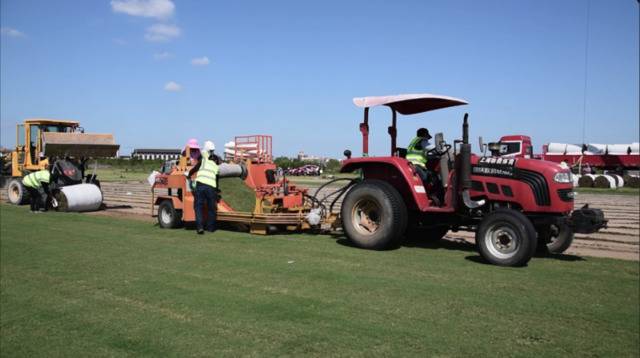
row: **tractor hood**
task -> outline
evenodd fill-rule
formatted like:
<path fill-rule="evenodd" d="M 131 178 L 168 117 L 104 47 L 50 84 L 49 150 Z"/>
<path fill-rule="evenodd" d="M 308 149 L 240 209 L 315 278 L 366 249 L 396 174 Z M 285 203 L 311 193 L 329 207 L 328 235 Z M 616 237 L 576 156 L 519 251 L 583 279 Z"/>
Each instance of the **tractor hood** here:
<path fill-rule="evenodd" d="M 73 157 L 112 157 L 116 156 L 119 146 L 115 141 L 112 134 L 98 134 L 76 133 L 45 132 L 43 135 L 43 152 L 48 157 L 59 156 L 64 157 L 68 156 Z"/>
<path fill-rule="evenodd" d="M 469 104 L 464 100 L 452 97 L 429 94 L 403 94 L 399 95 L 385 96 L 362 97 L 353 99 L 354 104 L 359 107 L 364 108 L 379 106 L 387 106 L 404 115 L 415 114 L 448 107 Z"/>

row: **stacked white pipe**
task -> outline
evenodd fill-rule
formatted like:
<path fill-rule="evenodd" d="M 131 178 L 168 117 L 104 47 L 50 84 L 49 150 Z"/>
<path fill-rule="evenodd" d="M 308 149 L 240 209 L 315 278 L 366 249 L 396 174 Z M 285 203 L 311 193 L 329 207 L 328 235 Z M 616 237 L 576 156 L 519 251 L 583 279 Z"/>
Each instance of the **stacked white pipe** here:
<path fill-rule="evenodd" d="M 236 156 L 242 159 L 251 159 L 256 158 L 260 155 L 264 154 L 258 148 L 258 143 L 240 143 L 236 145 L 235 141 L 232 141 L 225 143 L 224 148 L 225 158 L 231 158 Z"/>
<path fill-rule="evenodd" d="M 630 153 L 632 155 L 640 155 L 640 143 L 636 142 L 628 144 L 606 144 L 592 143 L 586 144 L 586 150 L 582 153 L 582 145 L 578 144 L 554 143 L 548 143 L 546 155 L 579 155 L 583 154 L 588 155 L 602 155 L 606 154 L 613 155 L 626 155 Z"/>

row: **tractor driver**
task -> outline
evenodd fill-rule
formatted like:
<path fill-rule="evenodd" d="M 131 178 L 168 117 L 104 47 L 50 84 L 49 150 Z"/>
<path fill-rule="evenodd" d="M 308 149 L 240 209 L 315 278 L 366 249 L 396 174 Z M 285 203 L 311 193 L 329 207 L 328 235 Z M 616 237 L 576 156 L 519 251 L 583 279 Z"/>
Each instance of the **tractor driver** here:
<path fill-rule="evenodd" d="M 24 177 L 22 181 L 23 184 L 29 193 L 30 199 L 30 209 L 32 213 L 39 213 L 39 211 L 46 211 L 50 198 L 49 184 L 51 180 L 51 174 L 48 168 L 48 163 L 44 169 L 30 174 Z"/>
<path fill-rule="evenodd" d="M 406 159 L 410 161 L 414 166 L 418 174 L 425 185 L 428 183 L 429 174 L 426 165 L 427 161 L 426 150 L 433 148 L 429 141 L 432 137 L 426 128 L 419 128 L 417 131 L 416 136 L 410 143 L 407 148 Z"/>
<path fill-rule="evenodd" d="M 194 208 L 196 219 L 197 234 L 204 234 L 204 229 L 203 216 L 204 206 L 206 203 L 207 209 L 207 220 L 206 227 L 207 231 L 212 232 L 216 231 L 216 223 L 218 196 L 217 187 L 217 176 L 219 169 L 218 165 L 221 160 L 214 154 L 215 146 L 212 141 L 205 141 L 202 154 L 196 158 L 198 162 L 189 172 L 185 172 L 185 176 L 190 177 L 196 172 L 195 187 L 195 193 Z"/>

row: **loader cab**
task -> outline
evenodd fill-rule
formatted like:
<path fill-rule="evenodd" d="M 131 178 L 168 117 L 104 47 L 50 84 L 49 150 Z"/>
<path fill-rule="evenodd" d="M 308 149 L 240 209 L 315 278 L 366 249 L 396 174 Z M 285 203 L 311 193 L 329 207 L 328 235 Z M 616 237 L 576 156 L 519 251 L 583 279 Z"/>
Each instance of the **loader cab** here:
<path fill-rule="evenodd" d="M 16 137 L 16 147 L 12 158 L 13 166 L 17 170 L 11 175 L 16 176 L 20 176 L 21 171 L 25 169 L 30 171 L 42 169 L 48 162 L 41 159 L 39 155 L 43 152 L 44 148 L 42 133 L 49 132 L 68 133 L 80 130 L 79 122 L 73 121 L 42 119 L 27 119 L 21 124 L 17 124 Z"/>

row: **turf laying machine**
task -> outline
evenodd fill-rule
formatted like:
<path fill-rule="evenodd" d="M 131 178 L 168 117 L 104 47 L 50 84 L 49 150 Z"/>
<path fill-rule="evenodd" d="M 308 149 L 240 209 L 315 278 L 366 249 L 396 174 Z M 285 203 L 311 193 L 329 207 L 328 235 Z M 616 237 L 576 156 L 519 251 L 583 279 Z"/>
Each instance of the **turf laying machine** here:
<path fill-rule="evenodd" d="M 468 104 L 462 99 L 426 94 L 355 98 L 353 103 L 364 109 L 364 120 L 359 126 L 362 137 L 362 157 L 351 159 L 351 151 L 345 151 L 346 159 L 342 162 L 341 173 L 360 171 L 362 179 L 347 192 L 341 207 L 341 221 L 346 236 L 357 246 L 369 249 L 382 249 L 397 245 L 406 236 L 436 240 L 441 238 L 450 230 L 466 230 L 475 232 L 476 247 L 482 257 L 490 263 L 507 266 L 524 266 L 538 249 L 549 249 L 548 244 L 557 253 L 566 250 L 571 243 L 574 233 L 592 233 L 607 225 L 602 210 L 585 207 L 575 210 L 571 172 L 556 163 L 525 158 L 480 157 L 472 154 L 468 138 L 468 122 L 466 113 L 463 121 L 462 138 L 447 144 L 442 133 L 435 134 L 435 146 L 426 152 L 429 178 L 426 183 L 421 180 L 413 164 L 406 159 L 407 150 L 396 145 L 397 114 L 411 115 L 438 109 Z M 388 130 L 391 140 L 389 155 L 373 157 L 368 154 L 369 108 L 386 105 L 391 111 L 392 119 Z"/>
<path fill-rule="evenodd" d="M 119 146 L 114 141 L 113 134 L 87 134 L 77 121 L 46 119 L 28 119 L 17 125 L 16 149 L 2 157 L 2 174 L 8 178 L 7 192 L 9 201 L 14 204 L 19 205 L 27 202 L 28 194 L 22 183 L 22 178 L 30 173 L 47 168 L 51 169 L 53 181 L 49 184 L 53 197 L 52 204 L 55 209 L 61 211 L 90 211 L 99 209 L 102 204 L 102 194 L 95 170 L 90 174 L 86 173 L 87 162 L 91 159 L 116 156 Z"/>
<path fill-rule="evenodd" d="M 262 234 L 277 231 L 295 231 L 319 228 L 321 224 L 335 222 L 335 216 L 328 215 L 325 206 L 314 196 L 309 195 L 307 189 L 294 186 L 284 177 L 276 177 L 277 169 L 272 157 L 272 137 L 267 135 L 235 136 L 235 141 L 225 146 L 225 162 L 219 166 L 218 188 L 224 187 L 223 181 L 239 177 L 244 182 L 236 184 L 236 189 L 244 189 L 246 193 L 229 193 L 223 189 L 218 204 L 217 221 L 248 229 L 251 233 Z M 152 185 L 152 216 L 157 216 L 159 225 L 164 228 L 175 228 L 185 223 L 195 222 L 194 199 L 192 191 L 192 180 L 183 175 L 194 165 L 192 158 L 200 150 L 186 146 L 178 162 L 163 166 L 162 171 L 149 178 Z M 252 204 L 241 209 L 237 202 L 237 196 L 249 195 Z"/>

